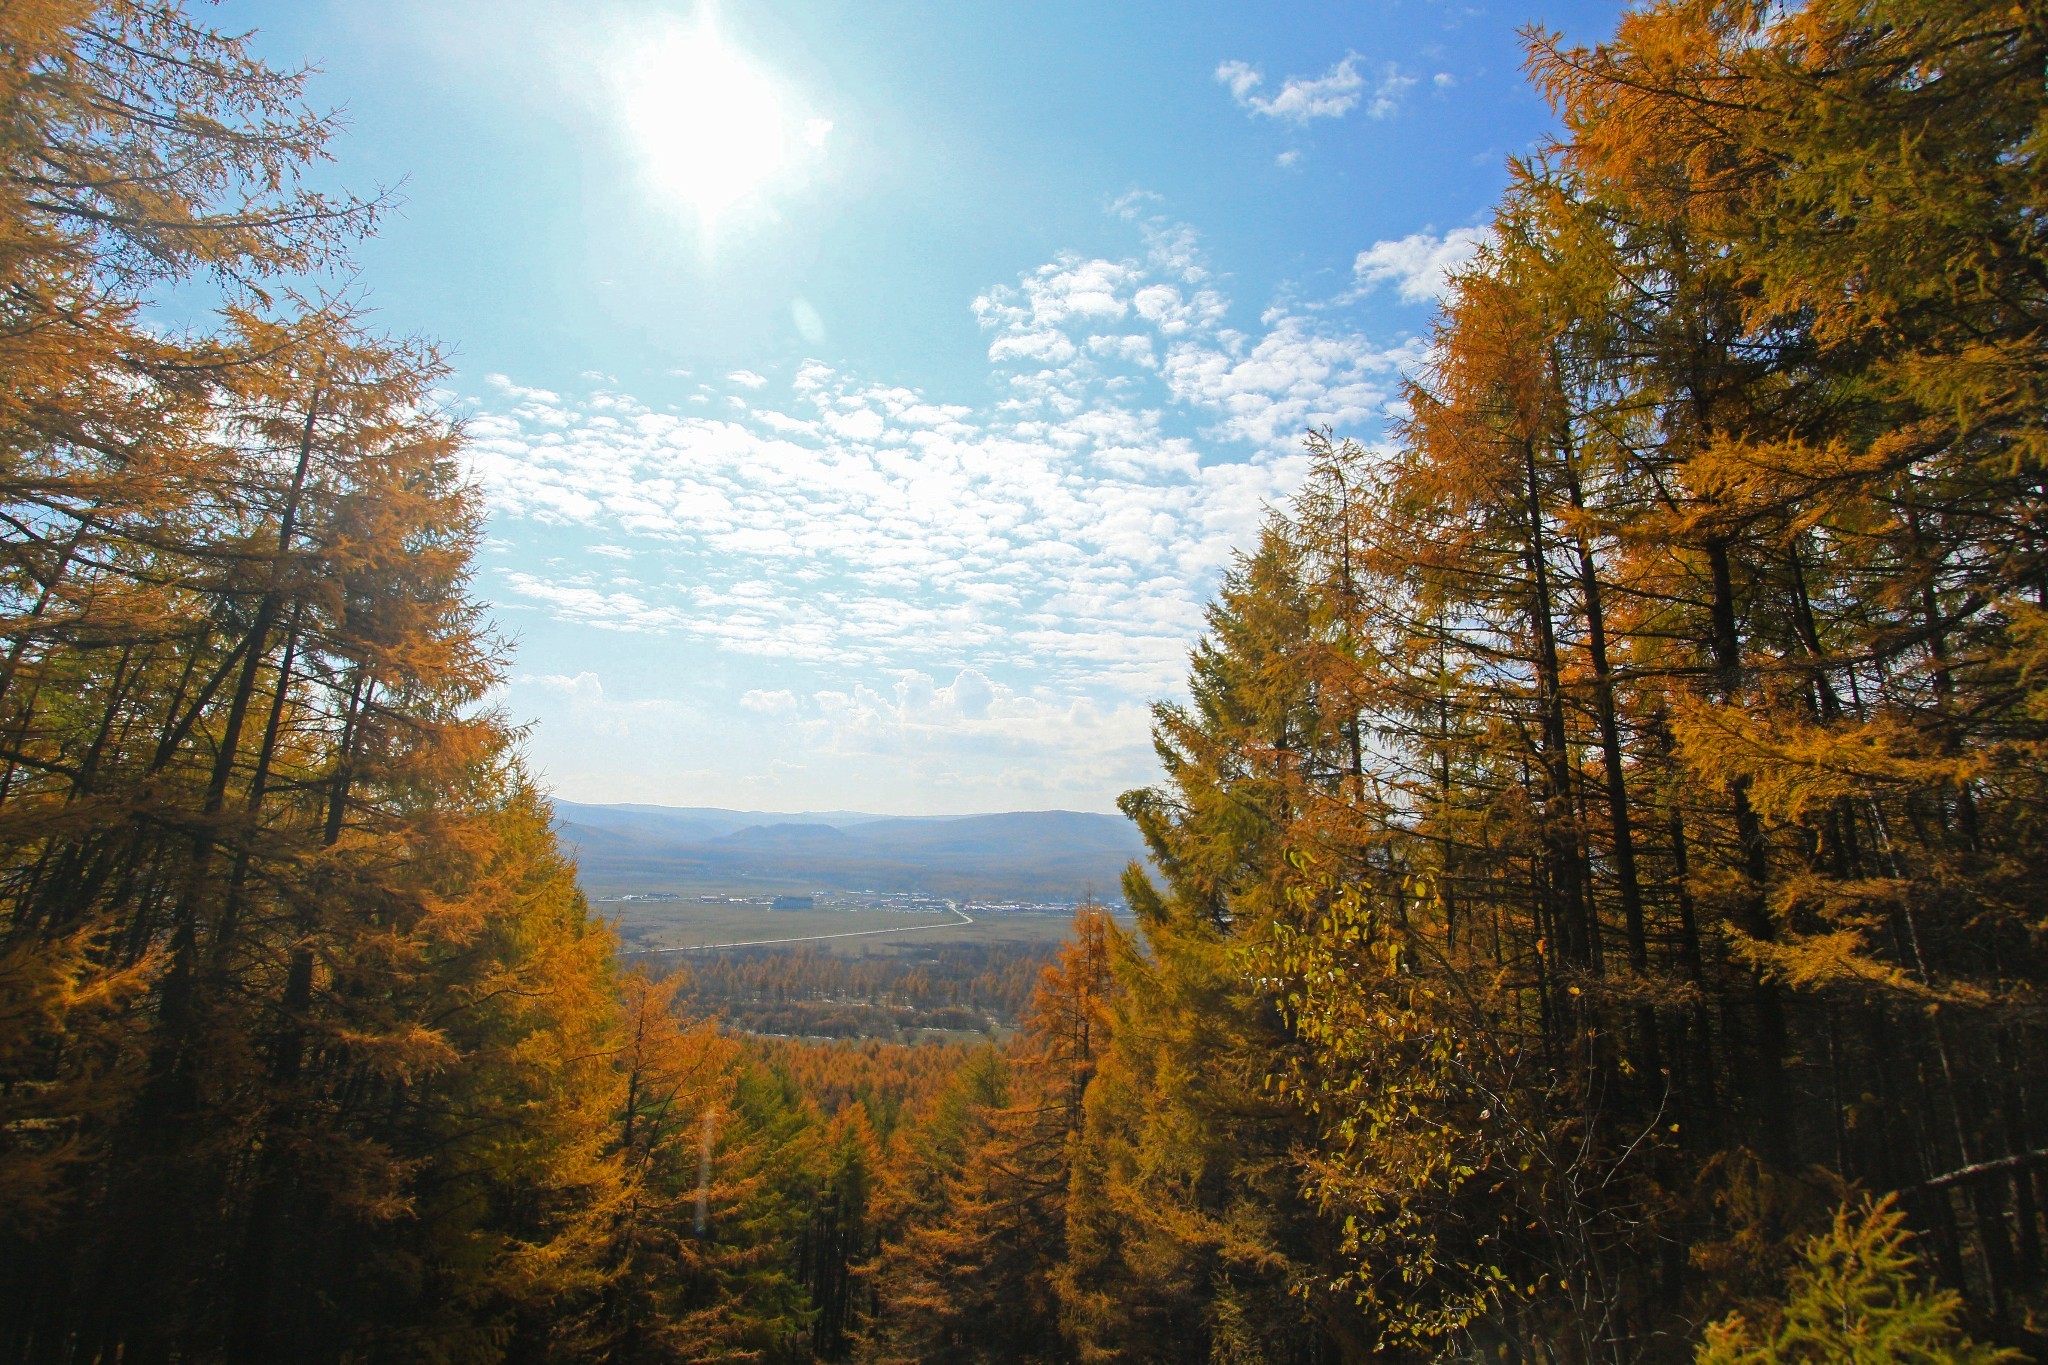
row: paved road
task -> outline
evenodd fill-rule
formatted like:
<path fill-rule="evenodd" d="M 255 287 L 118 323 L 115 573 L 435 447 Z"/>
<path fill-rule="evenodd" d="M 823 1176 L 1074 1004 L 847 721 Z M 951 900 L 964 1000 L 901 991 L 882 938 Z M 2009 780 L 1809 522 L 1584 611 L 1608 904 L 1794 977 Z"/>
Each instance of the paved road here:
<path fill-rule="evenodd" d="M 681 953 L 762 946 L 784 945 L 909 932 L 922 932 L 974 924 L 974 920 L 950 900 L 945 903 L 958 920 L 937 925 L 915 925 L 827 934 L 676 947 L 650 948 L 632 950 L 632 955 L 649 954 Z"/>

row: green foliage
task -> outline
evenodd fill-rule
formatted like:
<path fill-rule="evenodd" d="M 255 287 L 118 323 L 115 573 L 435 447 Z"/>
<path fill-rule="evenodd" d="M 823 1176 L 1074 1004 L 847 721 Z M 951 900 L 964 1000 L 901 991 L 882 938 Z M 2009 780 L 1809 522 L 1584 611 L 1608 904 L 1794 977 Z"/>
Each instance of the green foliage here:
<path fill-rule="evenodd" d="M 1987 1365 L 2020 1359 L 2019 1353 L 1974 1343 L 1959 1327 L 1960 1297 L 1952 1290 L 1929 1290 L 1915 1281 L 1916 1264 L 1901 1214 L 1890 1199 L 1837 1210 L 1830 1230 L 1810 1238 L 1800 1248 L 1800 1263 L 1790 1276 L 1785 1303 L 1753 1324 L 1739 1313 L 1711 1326 L 1695 1358 L 1699 1365 L 1788 1365 L 1792 1362 L 1845 1362 L 1851 1365 L 1884 1365 L 1889 1362 L 1919 1362 L 1923 1365 Z"/>

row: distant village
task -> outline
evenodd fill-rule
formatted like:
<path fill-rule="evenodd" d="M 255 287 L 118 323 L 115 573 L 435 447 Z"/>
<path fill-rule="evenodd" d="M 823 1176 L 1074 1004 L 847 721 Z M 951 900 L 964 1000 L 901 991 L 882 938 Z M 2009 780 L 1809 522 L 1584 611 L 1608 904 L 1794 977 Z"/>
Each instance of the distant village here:
<path fill-rule="evenodd" d="M 673 892 L 630 893 L 606 898 L 610 902 L 658 902 L 745 906 L 788 911 L 828 910 L 835 911 L 886 910 L 902 912 L 942 914 L 956 908 L 968 914 L 1072 914 L 1078 901 L 966 900 L 954 901 L 917 892 L 818 890 L 805 894 L 734 896 L 712 894 L 691 896 Z"/>

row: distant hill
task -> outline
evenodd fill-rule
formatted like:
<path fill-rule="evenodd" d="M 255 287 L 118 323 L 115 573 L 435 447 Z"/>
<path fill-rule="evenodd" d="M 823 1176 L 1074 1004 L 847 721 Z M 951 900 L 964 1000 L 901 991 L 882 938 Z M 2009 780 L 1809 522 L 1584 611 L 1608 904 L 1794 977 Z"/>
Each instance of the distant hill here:
<path fill-rule="evenodd" d="M 1114 901 L 1124 866 L 1146 854 L 1135 828 L 1123 817 L 1064 811 L 1032 811 L 958 817 L 900 818 L 854 812 L 774 813 L 635 805 L 589 805 L 558 800 L 553 803 L 560 835 L 575 851 L 584 879 L 594 887 L 639 886 L 666 879 L 749 877 L 803 881 L 822 888 L 922 891 L 953 897 L 1071 900 L 1090 892 Z"/>
<path fill-rule="evenodd" d="M 721 837 L 716 842 L 721 846 L 752 851 L 812 851 L 836 854 L 858 848 L 857 842 L 835 827 L 826 824 L 795 822 L 746 827 Z"/>

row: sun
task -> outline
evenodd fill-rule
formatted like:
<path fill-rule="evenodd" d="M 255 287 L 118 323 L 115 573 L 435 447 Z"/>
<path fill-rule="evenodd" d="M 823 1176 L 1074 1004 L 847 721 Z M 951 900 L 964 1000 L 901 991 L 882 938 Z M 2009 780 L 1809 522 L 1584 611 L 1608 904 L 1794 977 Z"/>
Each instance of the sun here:
<path fill-rule="evenodd" d="M 707 14 L 693 24 L 652 38 L 630 58 L 623 90 L 623 114 L 654 190 L 690 205 L 707 228 L 738 206 L 789 177 L 806 155 L 817 152 L 830 123 L 804 116 L 776 77 L 724 40 Z"/>

